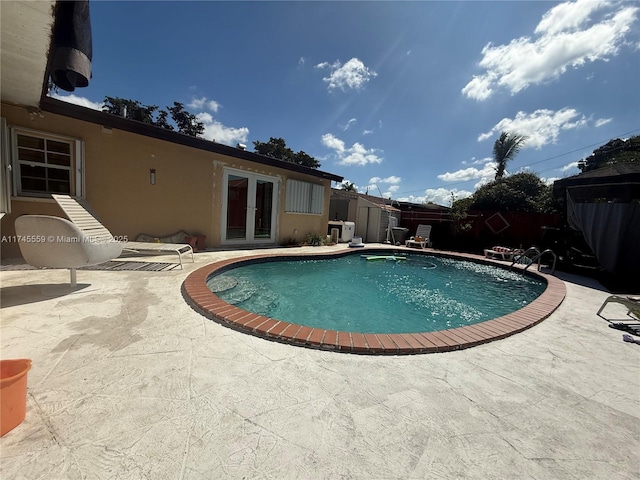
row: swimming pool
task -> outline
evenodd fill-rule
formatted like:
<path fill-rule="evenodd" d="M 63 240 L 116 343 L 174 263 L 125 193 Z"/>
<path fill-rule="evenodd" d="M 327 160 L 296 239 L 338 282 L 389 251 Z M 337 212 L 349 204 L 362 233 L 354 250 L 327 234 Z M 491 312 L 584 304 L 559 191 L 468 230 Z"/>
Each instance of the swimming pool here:
<path fill-rule="evenodd" d="M 388 251 L 389 255 L 352 255 L 328 259 L 309 259 L 249 264 L 210 277 L 206 283 L 212 291 L 224 301 L 248 311 L 270 318 L 311 327 L 365 333 L 398 333 L 429 332 L 473 324 L 505 315 L 521 308 L 532 301 L 544 291 L 546 283 L 540 279 L 490 265 L 433 256 L 409 254 L 400 256 Z"/>
<path fill-rule="evenodd" d="M 244 265 L 278 261 L 307 261 L 319 258 L 334 259 L 345 257 L 360 261 L 360 255 L 353 256 L 353 251 L 346 249 L 342 251 L 327 251 L 314 255 L 297 255 L 263 252 L 258 255 L 219 261 L 200 268 L 189 275 L 182 286 L 184 298 L 195 310 L 220 323 L 238 330 L 265 338 L 302 346 L 346 352 L 370 354 L 404 354 L 438 352 L 466 348 L 509 336 L 537 324 L 553 312 L 563 300 L 566 292 L 564 283 L 555 277 L 538 272 L 526 272 L 531 276 L 542 280 L 547 286 L 540 295 L 521 309 L 485 321 L 459 326 L 452 325 L 442 330 L 432 331 L 427 330 L 399 333 L 367 333 L 328 327 L 302 325 L 299 318 L 291 322 L 252 312 L 231 304 L 212 292 L 206 283 L 217 276 L 227 276 L 235 268 Z M 437 259 L 468 260 L 481 265 L 500 265 L 497 261 L 486 260 L 482 257 L 448 252 L 436 252 Z M 325 295 L 326 309 L 345 307 L 337 305 Z M 386 253 L 368 247 L 364 253 L 369 254 Z M 400 249 L 403 254 L 418 252 Z"/>

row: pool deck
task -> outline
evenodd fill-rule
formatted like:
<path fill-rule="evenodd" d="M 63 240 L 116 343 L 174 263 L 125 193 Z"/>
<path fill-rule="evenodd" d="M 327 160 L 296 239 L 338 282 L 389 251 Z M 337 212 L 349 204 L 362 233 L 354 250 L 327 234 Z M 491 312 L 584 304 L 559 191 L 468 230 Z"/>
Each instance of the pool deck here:
<path fill-rule="evenodd" d="M 623 332 L 609 328 L 596 312 L 609 293 L 593 279 L 557 273 L 566 295 L 560 306 L 544 320 L 516 334 L 469 348 L 420 355 L 354 355 L 267 340 L 206 318 L 186 302 L 180 285 L 194 272 L 213 263 L 263 253 L 335 253 L 347 248 L 342 246 L 292 249 L 197 252 L 194 263 L 170 271 L 78 270 L 78 289 L 70 290 L 68 271 L 26 269 L 6 261 L 0 274 L 1 358 L 31 358 L 34 364 L 29 374 L 26 421 L 0 439 L 0 479 L 409 479 L 634 479 L 640 477 L 640 345 L 622 341 Z M 623 306 L 611 303 L 602 314 L 613 321 L 628 319 Z"/>

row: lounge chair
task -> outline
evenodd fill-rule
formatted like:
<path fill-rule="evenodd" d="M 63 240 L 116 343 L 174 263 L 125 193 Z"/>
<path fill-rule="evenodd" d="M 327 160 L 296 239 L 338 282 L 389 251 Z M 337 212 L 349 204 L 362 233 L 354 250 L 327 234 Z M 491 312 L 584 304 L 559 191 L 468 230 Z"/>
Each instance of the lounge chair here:
<path fill-rule="evenodd" d="M 416 234 L 405 241 L 405 246 L 408 247 L 416 246 L 420 246 L 420 248 L 424 248 L 428 246 L 431 247 L 430 235 L 432 227 L 431 225 L 427 225 L 419 224 L 416 230 Z"/>
<path fill-rule="evenodd" d="M 22 215 L 15 220 L 15 228 L 19 246 L 24 259 L 28 264 L 40 268 L 68 268 L 70 272 L 70 282 L 73 289 L 76 285 L 76 268 L 95 265 L 117 258 L 122 252 L 123 248 L 122 244 L 113 240 L 112 236 L 105 228 L 95 229 L 90 233 L 85 232 L 75 224 L 63 218 L 53 216 L 35 215 Z"/>
<path fill-rule="evenodd" d="M 498 259 L 508 261 L 512 261 L 516 255 L 522 255 L 524 252 L 520 249 L 514 249 L 507 247 L 495 246 L 490 249 L 485 249 L 484 254 L 486 258 L 494 259 Z"/>
<path fill-rule="evenodd" d="M 632 318 L 640 319 L 640 297 L 634 296 L 627 296 L 611 295 L 604 301 L 597 313 L 601 318 L 605 318 L 601 314 L 602 312 L 609 303 L 618 303 L 624 305 L 628 310 L 627 315 Z"/>
<path fill-rule="evenodd" d="M 96 231 L 105 231 L 110 235 L 108 231 L 86 208 L 73 198 L 67 195 L 62 195 L 54 194 L 52 196 L 70 220 L 84 232 L 90 235 Z M 191 261 L 194 262 L 193 252 L 193 248 L 188 244 L 159 243 L 147 242 L 135 242 L 127 241 L 121 243 L 123 250 L 143 254 L 157 254 L 168 253 L 177 254 L 181 270 L 183 268 L 182 261 L 182 254 L 191 253 Z"/>

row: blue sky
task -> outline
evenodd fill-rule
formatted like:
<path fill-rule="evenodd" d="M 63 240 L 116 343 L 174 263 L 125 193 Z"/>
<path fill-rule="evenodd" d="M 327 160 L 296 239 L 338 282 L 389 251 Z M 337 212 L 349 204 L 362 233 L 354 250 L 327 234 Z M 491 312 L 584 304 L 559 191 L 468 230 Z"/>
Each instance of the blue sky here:
<path fill-rule="evenodd" d="M 496 175 L 491 160 L 493 143 L 503 129 L 529 136 L 524 148 L 506 170 L 510 174 L 529 169 L 548 181 L 579 173 L 575 163 L 609 140 L 640 134 L 640 2 L 581 0 L 566 2 L 517 1 L 417 2 L 244 2 L 92 1 L 93 75 L 89 87 L 53 96 L 98 109 L 105 96 L 128 98 L 163 108 L 178 100 L 205 124 L 205 138 L 229 145 L 244 143 L 252 151 L 254 142 L 281 136 L 294 151 L 302 150 L 318 159 L 322 170 L 343 176 L 362 192 L 414 202 L 431 201 L 448 206 L 452 194 L 461 199 Z"/>

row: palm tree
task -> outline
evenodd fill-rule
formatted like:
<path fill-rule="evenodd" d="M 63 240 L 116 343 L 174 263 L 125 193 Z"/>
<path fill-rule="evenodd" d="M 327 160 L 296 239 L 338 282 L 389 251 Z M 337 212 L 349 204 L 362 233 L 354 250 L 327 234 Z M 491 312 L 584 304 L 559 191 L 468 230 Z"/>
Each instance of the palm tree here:
<path fill-rule="evenodd" d="M 342 183 L 341 188 L 342 190 L 346 191 L 350 191 L 357 192 L 357 189 L 354 183 L 351 183 L 347 181 L 347 182 Z"/>
<path fill-rule="evenodd" d="M 493 158 L 496 165 L 496 180 L 503 177 L 507 163 L 514 158 L 528 138 L 527 136 L 503 131 L 498 139 L 495 141 L 493 149 Z"/>

